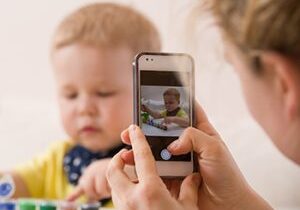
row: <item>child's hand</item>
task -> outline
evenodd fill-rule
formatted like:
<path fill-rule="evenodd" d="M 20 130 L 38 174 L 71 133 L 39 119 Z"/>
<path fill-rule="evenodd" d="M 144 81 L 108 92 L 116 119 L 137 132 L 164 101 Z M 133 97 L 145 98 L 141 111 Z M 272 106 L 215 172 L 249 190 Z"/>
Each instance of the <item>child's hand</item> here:
<path fill-rule="evenodd" d="M 185 117 L 169 116 L 171 117 L 165 117 L 163 123 L 167 124 L 174 123 L 184 128 L 185 128 L 189 126 L 189 119 Z"/>
<path fill-rule="evenodd" d="M 102 159 L 104 160 L 99 160 L 92 163 L 87 167 L 79 180 L 78 184 L 74 190 L 67 198 L 68 201 L 74 201 L 80 197 L 81 195 L 85 195 L 90 202 L 95 201 L 97 201 L 101 199 L 110 197 L 111 193 L 106 178 L 106 170 L 108 165 L 110 161 L 110 159 Z"/>
<path fill-rule="evenodd" d="M 174 122 L 174 117 L 165 117 L 164 119 L 164 123 L 169 124 L 173 122 Z"/>
<path fill-rule="evenodd" d="M 143 112 L 147 112 L 147 108 L 146 105 L 141 105 L 141 109 Z"/>

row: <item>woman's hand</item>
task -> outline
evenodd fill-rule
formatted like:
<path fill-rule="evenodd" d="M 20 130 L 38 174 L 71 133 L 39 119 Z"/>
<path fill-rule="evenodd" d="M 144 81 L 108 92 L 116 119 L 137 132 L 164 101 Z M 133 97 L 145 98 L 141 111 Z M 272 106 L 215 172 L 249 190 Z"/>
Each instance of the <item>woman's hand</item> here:
<path fill-rule="evenodd" d="M 107 170 L 107 177 L 111 190 L 113 202 L 116 208 L 124 210 L 131 209 L 133 210 L 138 209 L 145 210 L 149 209 L 163 210 L 170 209 L 174 210 L 197 209 L 198 199 L 198 191 L 200 184 L 200 176 L 196 173 L 185 178 L 180 187 L 180 191 L 177 198 L 172 197 L 165 184 L 158 175 L 156 168 L 155 161 L 149 146 L 141 130 L 137 126 L 133 125 L 122 133 L 123 140 L 129 138 L 133 149 L 134 160 L 138 179 L 138 183 L 133 183 L 129 178 L 124 171 L 124 167 L 126 163 L 121 156 L 126 153 L 130 156 L 131 152 L 128 152 L 124 149 L 114 156 Z M 132 158 L 129 162 L 133 162 Z"/>
<path fill-rule="evenodd" d="M 219 135 L 210 123 L 199 105 L 196 108 L 197 128 L 189 128 L 185 130 L 178 140 L 174 141 L 167 149 L 174 155 L 185 154 L 193 150 L 196 153 L 202 179 L 202 183 L 199 189 L 198 208 L 203 209 L 218 210 L 216 209 L 229 210 L 240 209 L 247 210 L 272 209 L 268 204 L 253 191 L 244 178 L 226 146 Z"/>
<path fill-rule="evenodd" d="M 195 208 L 194 203 L 197 199 L 197 208 L 201 209 L 220 210 L 242 210 L 263 210 L 272 209 L 260 196 L 253 191 L 244 178 L 226 146 L 219 135 L 209 122 L 200 106 L 196 106 L 196 110 L 197 128 L 190 128 L 186 129 L 179 139 L 172 143 L 168 148 L 173 155 L 185 154 L 191 151 L 196 153 L 201 175 L 201 181 L 198 190 L 194 189 L 195 185 L 189 187 L 194 190 L 185 195 L 185 200 L 193 199 L 189 201 L 191 205 L 184 208 L 191 209 Z M 191 178 L 186 178 L 183 184 L 179 187 L 179 182 L 168 185 L 170 191 L 174 196 L 169 200 L 169 196 L 166 192 L 166 187 L 158 176 L 151 151 L 144 137 L 139 128 L 132 127 L 121 134 L 124 143 L 133 145 L 133 151 L 124 151 L 116 156 L 109 169 L 109 173 L 107 174 L 112 190 L 119 188 L 114 197 L 120 207 L 126 209 L 157 209 L 161 206 L 162 209 L 177 209 L 172 204 L 178 204 L 174 200 L 177 194 L 181 195 L 184 191 L 186 181 Z M 135 162 L 139 180 L 139 184 L 134 184 L 125 179 L 128 185 L 125 185 L 112 178 L 117 171 L 124 176 L 123 172 L 119 170 L 126 164 L 133 164 Z M 143 180 L 147 175 L 150 179 Z M 135 187 L 133 191 L 129 189 L 133 189 L 132 185 Z M 179 195 L 178 202 L 181 201 Z M 196 192 L 197 198 L 194 197 Z M 154 208 L 151 204 L 155 204 Z"/>

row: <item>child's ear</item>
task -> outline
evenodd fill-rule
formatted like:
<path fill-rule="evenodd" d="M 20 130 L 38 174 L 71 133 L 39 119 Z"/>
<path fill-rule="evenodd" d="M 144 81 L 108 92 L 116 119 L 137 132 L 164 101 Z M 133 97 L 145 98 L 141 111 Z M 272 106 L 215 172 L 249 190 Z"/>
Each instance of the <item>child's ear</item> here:
<path fill-rule="evenodd" d="M 270 52 L 265 52 L 261 54 L 261 59 L 264 71 L 271 71 L 272 77 L 272 87 L 276 92 L 277 96 L 282 100 L 283 111 L 286 118 L 290 121 L 294 119 L 299 113 L 298 112 L 300 105 L 300 69 L 299 65 L 292 59 L 286 56 L 284 56 L 278 53 Z"/>

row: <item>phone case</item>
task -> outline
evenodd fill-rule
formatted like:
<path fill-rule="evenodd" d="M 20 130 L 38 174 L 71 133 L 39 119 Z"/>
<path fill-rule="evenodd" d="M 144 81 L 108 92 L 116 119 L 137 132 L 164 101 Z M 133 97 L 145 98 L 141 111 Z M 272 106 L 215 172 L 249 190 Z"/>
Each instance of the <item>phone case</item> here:
<path fill-rule="evenodd" d="M 140 121 L 140 101 L 139 97 L 140 93 L 140 81 L 139 60 L 142 56 L 147 55 L 154 55 L 171 56 L 169 55 L 185 56 L 190 57 L 190 58 L 192 62 L 192 78 L 195 78 L 194 77 L 194 63 L 193 59 L 190 55 L 183 53 L 167 53 L 147 52 L 143 52 L 136 55 L 133 62 L 133 91 L 134 101 L 133 106 L 134 104 L 134 109 L 133 114 L 134 124 L 141 126 Z M 191 110 L 192 126 L 195 127 L 196 125 L 196 121 L 194 113 L 195 105 L 195 84 L 194 79 L 192 79 L 192 89 L 190 93 L 193 100 L 192 104 L 191 105 Z M 193 172 L 199 171 L 199 167 L 196 160 L 196 155 L 192 154 L 193 168 Z M 174 176 L 171 177 L 174 178 Z M 170 177 L 165 177 L 168 178 Z"/>

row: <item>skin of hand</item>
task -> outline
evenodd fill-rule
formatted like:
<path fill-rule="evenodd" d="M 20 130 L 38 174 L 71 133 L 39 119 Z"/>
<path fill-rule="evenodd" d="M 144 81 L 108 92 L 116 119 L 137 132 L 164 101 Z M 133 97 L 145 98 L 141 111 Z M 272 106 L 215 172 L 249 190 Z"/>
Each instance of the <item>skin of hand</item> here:
<path fill-rule="evenodd" d="M 164 123 L 168 123 L 167 124 L 174 122 L 174 117 L 165 117 L 164 119 Z"/>
<path fill-rule="evenodd" d="M 188 127 L 189 125 L 189 119 L 185 117 L 180 117 L 174 116 L 168 117 L 170 116 L 164 118 L 164 123 L 168 124 L 173 123 L 175 123 L 182 127 Z"/>
<path fill-rule="evenodd" d="M 219 135 L 209 122 L 204 112 L 198 104 L 195 109 L 197 122 L 196 128 L 187 128 L 178 140 L 174 141 L 167 149 L 174 155 L 185 154 L 191 151 L 195 152 L 197 156 L 197 161 L 200 168 L 201 180 L 198 193 L 198 209 L 223 210 L 233 210 L 237 209 L 250 210 L 263 210 L 272 209 L 247 183 L 226 146 Z M 143 161 L 154 161 L 152 154 L 144 153 L 143 155 L 137 156 L 133 153 L 136 148 L 133 147 L 133 151 L 124 152 L 121 156 L 124 162 L 129 163 L 136 163 L 139 159 L 143 159 Z M 124 143 L 133 144 L 134 139 L 128 131 L 122 132 L 122 139 Z M 177 194 L 181 192 L 173 192 L 181 188 L 173 184 L 168 187 L 172 194 Z M 157 195 L 158 186 L 154 182 L 148 187 L 152 190 L 156 190 Z M 149 196 L 147 202 L 148 204 L 152 203 L 156 198 Z M 142 142 L 143 136 L 139 136 L 138 139 L 139 139 L 138 143 Z M 146 171 L 146 168 L 140 170 Z"/>
<path fill-rule="evenodd" d="M 74 201 L 80 197 L 81 195 L 85 195 L 86 196 L 88 201 L 90 202 L 97 201 L 101 199 L 110 197 L 111 196 L 110 189 L 107 182 L 106 175 L 106 171 L 109 163 L 111 159 L 103 159 L 101 160 L 95 161 L 88 166 L 84 171 L 84 172 L 80 178 L 78 184 L 73 191 L 67 198 L 68 201 Z"/>
<path fill-rule="evenodd" d="M 239 209 L 248 210 L 252 209 L 263 210 L 272 209 L 248 184 L 240 171 L 228 149 L 220 136 L 209 122 L 204 112 L 198 104 L 196 107 L 196 115 L 197 123 L 196 128 L 190 128 L 186 129 L 179 139 L 173 142 L 167 149 L 174 155 L 186 154 L 188 152 L 193 151 L 196 153 L 202 179 L 202 184 L 199 190 L 199 209 L 206 209 L 216 210 L 223 209 Z"/>
<path fill-rule="evenodd" d="M 173 197 L 161 178 L 158 175 L 156 168 L 155 161 L 150 148 L 141 130 L 136 126 L 132 125 L 129 129 L 122 133 L 122 138 L 127 138 L 126 135 L 130 138 L 133 149 L 134 160 L 138 179 L 138 182 L 132 182 L 123 170 L 126 163 L 122 157 L 122 154 L 129 152 L 124 149 L 114 156 L 107 170 L 107 178 L 111 188 L 113 203 L 117 209 L 127 210 L 144 209 L 142 210 L 154 209 L 158 210 L 173 209 L 183 210 L 186 209 L 197 209 L 198 199 L 198 191 L 200 184 L 200 177 L 199 173 L 192 174 L 185 178 L 181 184 L 179 194 L 178 192 L 178 197 Z"/>
<path fill-rule="evenodd" d="M 151 109 L 145 105 L 141 105 L 141 110 L 150 114 L 153 118 L 157 119 L 162 117 L 160 113 Z"/>
<path fill-rule="evenodd" d="M 141 105 L 141 109 L 143 112 L 147 112 L 147 106 L 145 105 Z"/>

